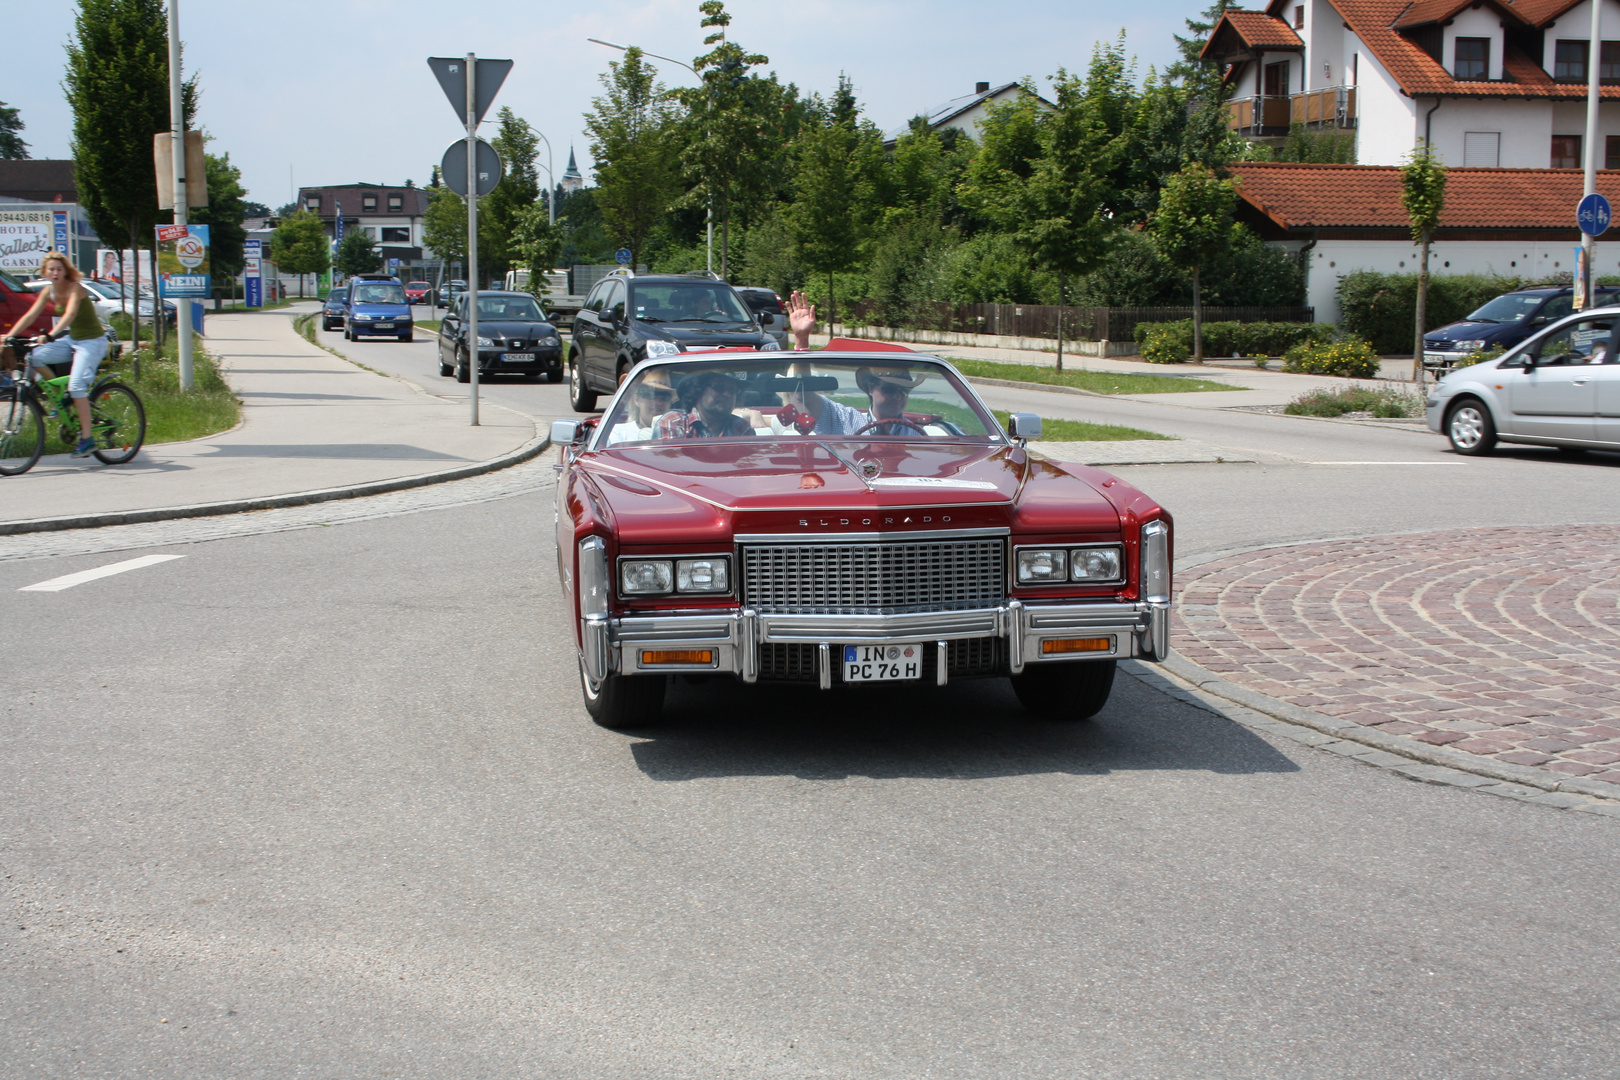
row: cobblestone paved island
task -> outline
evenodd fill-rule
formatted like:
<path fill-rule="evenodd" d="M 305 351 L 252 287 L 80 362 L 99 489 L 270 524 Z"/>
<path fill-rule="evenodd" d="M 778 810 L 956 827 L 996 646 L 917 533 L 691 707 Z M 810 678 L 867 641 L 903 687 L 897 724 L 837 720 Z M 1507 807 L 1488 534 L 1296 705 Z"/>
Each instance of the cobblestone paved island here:
<path fill-rule="evenodd" d="M 1181 571 L 1174 644 L 1186 658 L 1240 686 L 1307 709 L 1401 736 L 1498 760 L 1620 784 L 1620 526 L 1566 526 L 1557 528 L 1473 529 L 1300 545 L 1247 553 Z"/>

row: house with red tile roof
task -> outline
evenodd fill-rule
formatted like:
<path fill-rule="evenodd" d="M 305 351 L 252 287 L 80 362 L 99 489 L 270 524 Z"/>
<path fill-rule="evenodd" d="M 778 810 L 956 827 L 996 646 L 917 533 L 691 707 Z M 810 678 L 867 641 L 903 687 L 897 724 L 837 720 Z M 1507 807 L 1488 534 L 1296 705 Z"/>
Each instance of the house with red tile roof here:
<path fill-rule="evenodd" d="M 1402 204 L 1400 170 L 1394 166 L 1234 163 L 1230 168 L 1239 190 L 1237 217 L 1267 241 L 1299 255 L 1307 271 L 1307 302 L 1315 308 L 1317 321 L 1338 322 L 1337 288 L 1340 277 L 1353 270 L 1416 273 L 1419 257 Z M 1449 170 L 1443 212 L 1430 249 L 1432 274 L 1489 273 L 1539 280 L 1569 273 L 1580 237 L 1574 214 L 1584 188 L 1582 170 L 1468 168 Z M 1620 274 L 1620 244 L 1599 242 L 1594 255 L 1597 274 Z M 1620 201 L 1620 172 L 1599 171 L 1597 187 L 1612 201 Z"/>
<path fill-rule="evenodd" d="M 1475 168 L 1573 168 L 1582 166 L 1588 63 L 1598 62 L 1601 82 L 1599 167 L 1620 168 L 1620 0 L 1270 0 L 1263 10 L 1228 10 L 1213 30 L 1202 55 L 1223 64 L 1233 129 L 1255 140 L 1278 140 L 1294 125 L 1354 130 L 1358 164 L 1395 165 L 1425 138 L 1448 166 Z M 1603 3 L 1601 45 L 1594 51 L 1589 40 L 1592 2 Z"/>

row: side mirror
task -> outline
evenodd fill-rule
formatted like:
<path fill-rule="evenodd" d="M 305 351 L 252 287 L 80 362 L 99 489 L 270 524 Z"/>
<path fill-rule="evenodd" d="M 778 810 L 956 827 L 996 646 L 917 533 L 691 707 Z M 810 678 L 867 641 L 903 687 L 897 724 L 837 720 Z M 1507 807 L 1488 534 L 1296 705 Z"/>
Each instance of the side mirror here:
<path fill-rule="evenodd" d="M 557 446 L 571 446 L 583 440 L 586 430 L 585 422 L 577 419 L 559 419 L 552 422 L 550 430 L 550 441 Z"/>
<path fill-rule="evenodd" d="M 1037 414 L 1029 413 L 1011 413 L 1007 427 L 1009 436 L 1024 440 L 1039 439 L 1042 429 L 1042 420 Z"/>

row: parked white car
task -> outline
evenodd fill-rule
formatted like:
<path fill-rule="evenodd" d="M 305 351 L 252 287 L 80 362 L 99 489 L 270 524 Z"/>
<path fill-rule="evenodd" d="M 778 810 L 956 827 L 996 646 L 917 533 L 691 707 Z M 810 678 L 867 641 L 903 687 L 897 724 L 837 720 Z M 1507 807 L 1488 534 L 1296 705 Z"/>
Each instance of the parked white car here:
<path fill-rule="evenodd" d="M 97 313 L 104 321 L 113 314 L 121 311 L 128 315 L 132 304 L 127 295 L 133 291 L 118 282 L 105 279 L 84 277 L 80 279 L 80 283 L 92 298 Z M 154 310 L 152 296 L 144 290 L 139 303 L 140 314 L 145 319 L 150 319 Z M 177 317 L 177 305 L 166 300 L 164 306 L 166 324 L 171 326 L 175 324 Z M 26 282 L 26 287 L 36 292 L 49 283 L 44 278 Z"/>
<path fill-rule="evenodd" d="M 1594 449 L 1620 451 L 1620 359 L 1614 334 L 1620 323 L 1620 306 L 1605 306 L 1567 316 L 1504 354 L 1501 358 L 1455 370 L 1442 377 L 1425 404 L 1428 428 L 1445 435 L 1460 455 L 1488 454 L 1498 441 L 1555 447 L 1572 454 Z"/>

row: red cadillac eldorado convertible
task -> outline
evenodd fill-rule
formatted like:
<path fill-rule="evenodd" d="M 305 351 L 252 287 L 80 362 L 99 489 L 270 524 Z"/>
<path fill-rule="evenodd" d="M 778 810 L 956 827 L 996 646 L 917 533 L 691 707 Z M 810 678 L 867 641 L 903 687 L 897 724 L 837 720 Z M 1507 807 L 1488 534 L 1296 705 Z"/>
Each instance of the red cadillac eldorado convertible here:
<path fill-rule="evenodd" d="M 623 383 L 601 418 L 556 420 L 551 436 L 561 449 L 556 532 L 559 574 L 572 619 L 587 710 L 600 725 L 623 729 L 657 720 L 670 674 L 730 674 L 745 683 L 777 681 L 855 688 L 870 683 L 1008 676 L 1025 708 L 1052 719 L 1084 720 L 1106 704 L 1119 657 L 1161 660 L 1168 654 L 1172 553 L 1172 517 L 1142 491 L 1098 469 L 1050 462 L 1027 452 L 1023 440 L 1039 435 L 1039 417 L 1013 413 L 1006 431 L 956 369 L 939 358 L 891 348 L 873 351 L 706 353 L 644 363 Z"/>

